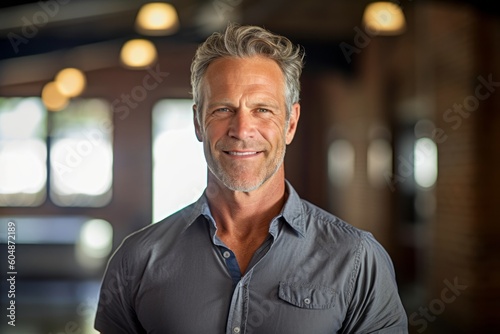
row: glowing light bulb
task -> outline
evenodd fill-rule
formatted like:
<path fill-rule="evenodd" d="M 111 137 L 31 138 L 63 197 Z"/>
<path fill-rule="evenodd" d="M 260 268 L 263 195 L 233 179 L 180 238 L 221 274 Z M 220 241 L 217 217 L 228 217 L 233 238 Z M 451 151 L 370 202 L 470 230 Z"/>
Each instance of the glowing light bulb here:
<path fill-rule="evenodd" d="M 371 30 L 375 33 L 383 35 L 394 35 L 401 34 L 405 28 L 405 19 L 402 10 L 397 4 L 390 2 L 375 2 L 368 5 L 365 10 L 363 17 L 363 21 L 367 29 Z"/>
<path fill-rule="evenodd" d="M 42 100 L 44 104 L 49 110 L 53 111 L 57 111 L 61 110 L 66 107 L 69 102 L 68 97 L 61 93 L 56 83 L 54 82 L 48 82 L 44 87 L 41 94 Z"/>
<path fill-rule="evenodd" d="M 146 67 L 150 65 L 156 60 L 157 56 L 157 52 L 155 47 L 153 43 L 147 40 L 143 39 L 134 39 L 125 43 L 122 48 L 120 57 L 123 64 L 128 67 L 133 68 L 142 68 Z"/>
<path fill-rule="evenodd" d="M 86 85 L 86 78 L 83 72 L 75 68 L 67 68 L 62 70 L 56 75 L 55 80 L 57 87 L 62 94 L 69 97 L 74 97 L 80 95 L 84 89 Z"/>
<path fill-rule="evenodd" d="M 174 7 L 171 4 L 155 2 L 157 3 L 149 3 L 142 6 L 136 18 L 136 29 L 141 33 L 147 35 L 165 35 L 173 33 L 177 31 L 179 24 L 178 16 Z"/>

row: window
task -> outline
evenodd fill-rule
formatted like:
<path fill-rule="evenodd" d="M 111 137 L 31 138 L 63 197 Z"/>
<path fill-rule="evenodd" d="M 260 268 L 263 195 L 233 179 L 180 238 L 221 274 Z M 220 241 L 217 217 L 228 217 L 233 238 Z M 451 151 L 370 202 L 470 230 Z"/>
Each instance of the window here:
<path fill-rule="evenodd" d="M 367 169 L 368 179 L 371 185 L 380 189 L 387 185 L 386 176 L 392 174 L 392 148 L 390 142 L 384 139 L 374 139 L 369 145 L 367 151 Z"/>
<path fill-rule="evenodd" d="M 99 99 L 86 99 L 74 100 L 62 111 L 48 113 L 40 98 L 36 97 L 26 98 L 0 98 L 0 206 L 39 206 L 46 200 L 47 186 L 47 157 L 50 156 L 50 182 L 49 191 L 50 199 L 59 206 L 75 206 L 94 207 L 106 205 L 111 200 L 112 172 L 112 126 L 111 109 L 109 104 Z"/>
<path fill-rule="evenodd" d="M 97 207 L 104 206 L 111 200 L 113 155 L 112 150 L 112 118 L 109 104 L 99 99 L 73 100 L 64 110 L 51 114 L 52 118 L 50 145 L 50 170 L 51 174 L 50 191 L 50 199 L 59 206 L 74 206 Z"/>
<path fill-rule="evenodd" d="M 349 141 L 342 139 L 338 139 L 330 144 L 328 152 L 328 170 L 330 182 L 338 187 L 347 187 L 354 177 L 355 167 L 355 151 L 353 145 Z"/>
<path fill-rule="evenodd" d="M 197 200 L 206 186 L 206 163 L 204 157 L 202 144 L 196 139 L 193 121 L 192 100 L 184 99 L 169 99 L 158 102 L 153 110 L 153 222 L 156 222 Z"/>
<path fill-rule="evenodd" d="M 424 137 L 416 140 L 414 147 L 414 175 L 416 183 L 423 188 L 432 188 L 436 182 L 438 173 L 438 153 L 437 146 L 433 140 L 429 138 Z"/>
<path fill-rule="evenodd" d="M 37 206 L 42 204 L 46 197 L 47 170 L 46 166 L 47 152 L 45 141 L 46 133 L 47 112 L 39 98 L 32 97 L 30 98 L 0 98 L 0 206 Z"/>

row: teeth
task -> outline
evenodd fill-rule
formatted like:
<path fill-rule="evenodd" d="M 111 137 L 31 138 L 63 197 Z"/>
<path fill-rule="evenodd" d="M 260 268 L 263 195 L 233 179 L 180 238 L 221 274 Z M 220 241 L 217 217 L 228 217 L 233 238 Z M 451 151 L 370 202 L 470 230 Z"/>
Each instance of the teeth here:
<path fill-rule="evenodd" d="M 256 154 L 258 152 L 237 152 L 229 151 L 228 153 L 231 155 L 243 156 Z"/>

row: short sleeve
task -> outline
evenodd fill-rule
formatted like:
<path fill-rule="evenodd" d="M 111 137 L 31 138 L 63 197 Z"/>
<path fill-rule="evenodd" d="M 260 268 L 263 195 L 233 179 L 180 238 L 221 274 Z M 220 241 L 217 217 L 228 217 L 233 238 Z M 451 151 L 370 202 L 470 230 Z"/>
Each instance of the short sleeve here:
<path fill-rule="evenodd" d="M 407 317 L 399 296 L 392 261 L 387 253 L 371 234 L 367 233 L 366 237 L 362 240 L 356 256 L 356 267 L 351 276 L 348 312 L 340 333 L 366 333 L 403 334 L 408 333 L 408 324 Z"/>
<path fill-rule="evenodd" d="M 123 333 L 145 333 L 137 318 L 132 302 L 133 290 L 139 278 L 130 269 L 130 265 L 128 264 L 124 245 L 122 244 L 109 261 L 102 281 L 95 321 L 95 329 L 104 334 Z"/>

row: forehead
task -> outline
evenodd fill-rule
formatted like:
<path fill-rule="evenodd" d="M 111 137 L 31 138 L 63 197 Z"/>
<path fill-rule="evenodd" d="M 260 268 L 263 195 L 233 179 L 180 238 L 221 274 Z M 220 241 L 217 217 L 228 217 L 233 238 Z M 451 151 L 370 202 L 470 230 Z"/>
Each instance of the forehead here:
<path fill-rule="evenodd" d="M 207 69 L 207 72 L 214 71 L 214 68 L 221 68 L 221 67 L 233 69 L 238 68 L 243 70 L 248 69 L 263 68 L 264 71 L 269 70 L 281 73 L 281 70 L 278 64 L 275 60 L 265 57 L 256 55 L 258 56 L 244 57 L 221 57 L 214 60 L 210 63 Z"/>
<path fill-rule="evenodd" d="M 279 66 L 274 60 L 258 56 L 238 58 L 234 57 L 225 57 L 214 60 L 208 67 L 204 76 L 203 85 L 205 89 L 211 91 L 217 88 L 226 88 L 231 85 L 233 87 L 242 86 L 267 86 L 268 89 L 273 88 L 282 91 L 285 83 L 284 76 Z"/>

